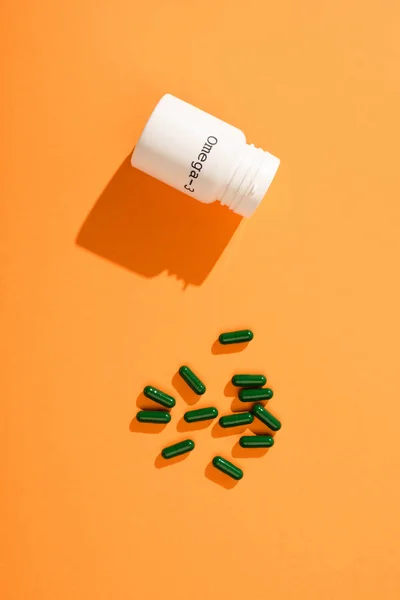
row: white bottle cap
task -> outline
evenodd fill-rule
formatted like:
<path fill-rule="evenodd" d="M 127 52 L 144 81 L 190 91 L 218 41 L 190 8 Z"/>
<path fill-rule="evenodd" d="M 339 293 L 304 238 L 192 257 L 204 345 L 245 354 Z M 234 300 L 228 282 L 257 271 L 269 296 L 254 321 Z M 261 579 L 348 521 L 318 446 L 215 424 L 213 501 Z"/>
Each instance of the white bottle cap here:
<path fill-rule="evenodd" d="M 226 205 L 233 211 L 238 214 L 245 217 L 249 217 L 253 214 L 265 195 L 279 167 L 280 161 L 277 157 L 252 145 L 246 145 L 243 153 L 234 174 L 222 195 L 221 200 L 221 204 Z"/>

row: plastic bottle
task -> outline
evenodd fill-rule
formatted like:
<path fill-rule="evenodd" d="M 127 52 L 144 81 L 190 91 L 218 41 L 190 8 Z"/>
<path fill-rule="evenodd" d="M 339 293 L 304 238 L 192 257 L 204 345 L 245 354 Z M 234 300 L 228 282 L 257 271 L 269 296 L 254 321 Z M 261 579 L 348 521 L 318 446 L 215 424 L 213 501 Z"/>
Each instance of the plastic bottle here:
<path fill-rule="evenodd" d="M 235 127 L 167 93 L 160 100 L 150 117 L 132 154 L 131 163 L 136 168 L 204 203 L 210 203 L 218 200 L 235 212 L 246 217 L 251 216 L 261 201 L 269 187 L 279 166 L 279 159 L 267 152 L 246 143 L 245 134 Z"/>

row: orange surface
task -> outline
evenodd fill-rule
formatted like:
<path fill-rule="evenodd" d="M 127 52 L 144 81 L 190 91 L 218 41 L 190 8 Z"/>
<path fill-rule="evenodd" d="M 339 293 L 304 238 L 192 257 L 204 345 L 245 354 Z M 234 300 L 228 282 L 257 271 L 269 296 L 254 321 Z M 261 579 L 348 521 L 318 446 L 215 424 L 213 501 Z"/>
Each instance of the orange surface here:
<path fill-rule="evenodd" d="M 0 226 L 2 366 L 1 485 L 0 511 L 2 523 L 0 597 L 5 600 L 212 600 L 217 599 L 396 600 L 400 597 L 399 308 L 399 205 L 400 7 L 394 0 L 245 2 L 127 1 L 102 2 L 3 0 L 0 41 L 3 66 L 1 105 L 1 213 Z M 253 218 L 243 223 L 221 206 L 202 206 L 131 169 L 126 160 L 154 104 L 168 91 L 242 128 L 250 141 L 281 157 L 281 167 L 264 203 Z M 197 405 L 216 404 L 222 412 L 229 411 L 234 396 L 227 382 L 235 371 L 262 370 L 276 393 L 269 407 L 284 422 L 273 449 L 253 459 L 239 451 L 236 434 L 224 435 L 213 425 L 189 432 L 198 446 L 187 458 L 165 467 L 158 455 L 163 446 L 186 437 L 180 417 L 193 400 L 174 377 L 181 363 L 188 363 L 207 381 L 208 393 Z M 171 424 L 153 435 L 133 421 L 143 386 L 150 382 L 178 395 Z M 243 326 L 253 327 L 255 339 L 243 352 L 215 354 L 214 340 L 220 331 Z M 244 480 L 231 487 L 207 465 L 218 452 L 244 468 Z"/>

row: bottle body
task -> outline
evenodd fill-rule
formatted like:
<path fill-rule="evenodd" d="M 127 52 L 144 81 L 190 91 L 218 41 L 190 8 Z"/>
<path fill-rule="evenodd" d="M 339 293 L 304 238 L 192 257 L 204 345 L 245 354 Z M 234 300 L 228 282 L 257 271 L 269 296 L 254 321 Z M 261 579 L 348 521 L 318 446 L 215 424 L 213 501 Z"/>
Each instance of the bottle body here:
<path fill-rule="evenodd" d="M 244 133 L 235 127 L 167 93 L 159 102 L 151 115 L 133 152 L 131 162 L 133 166 L 198 200 L 207 203 L 218 200 L 243 216 L 250 216 L 263 197 L 271 182 L 279 165 L 279 160 L 270 154 L 247 144 Z"/>

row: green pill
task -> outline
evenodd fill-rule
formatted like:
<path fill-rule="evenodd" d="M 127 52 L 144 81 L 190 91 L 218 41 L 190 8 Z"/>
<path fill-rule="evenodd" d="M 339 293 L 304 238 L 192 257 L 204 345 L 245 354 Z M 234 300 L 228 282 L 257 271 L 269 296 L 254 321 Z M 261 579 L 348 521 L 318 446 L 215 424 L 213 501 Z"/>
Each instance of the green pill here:
<path fill-rule="evenodd" d="M 194 440 L 188 439 L 173 445 L 167 447 L 162 450 L 161 454 L 164 459 L 170 459 L 185 453 L 187 453 L 193 450 L 195 446 Z"/>
<path fill-rule="evenodd" d="M 242 479 L 243 475 L 243 471 L 239 468 L 229 461 L 225 459 L 220 456 L 215 456 L 212 461 L 213 466 L 217 469 L 226 474 L 232 478 L 236 480 Z"/>
<path fill-rule="evenodd" d="M 242 448 L 258 448 L 271 447 L 274 443 L 273 437 L 266 435 L 255 435 L 251 436 L 243 436 L 239 439 L 239 443 Z"/>
<path fill-rule="evenodd" d="M 187 423 L 191 423 L 196 422 L 208 420 L 216 418 L 218 415 L 218 410 L 214 407 L 205 408 L 187 411 L 184 415 L 184 419 Z"/>
<path fill-rule="evenodd" d="M 254 374 L 237 374 L 233 376 L 231 381 L 234 386 L 246 388 L 247 387 L 261 387 L 265 385 L 267 381 L 266 377 L 264 375 Z"/>
<path fill-rule="evenodd" d="M 171 420 L 171 416 L 169 412 L 165 411 L 158 411 L 144 410 L 137 413 L 136 417 L 139 422 L 160 423 L 169 423 Z"/>
<path fill-rule="evenodd" d="M 182 378 L 197 395 L 201 395 L 205 393 L 206 387 L 203 382 L 199 379 L 189 367 L 184 365 L 179 368 L 179 373 Z"/>
<path fill-rule="evenodd" d="M 167 408 L 171 408 L 175 406 L 176 403 L 174 398 L 171 396 L 154 387 L 150 386 L 146 386 L 143 391 L 143 392 L 146 397 Z"/>
<path fill-rule="evenodd" d="M 252 412 L 254 415 L 256 417 L 266 425 L 273 431 L 278 431 L 281 427 L 281 422 L 268 411 L 260 404 L 256 404 L 252 409 Z"/>
<path fill-rule="evenodd" d="M 244 389 L 240 390 L 239 395 L 239 399 L 243 402 L 251 402 L 263 400 L 268 400 L 273 397 L 273 393 L 272 389 L 268 388 L 257 388 L 255 389 Z"/>
<path fill-rule="evenodd" d="M 219 335 L 219 342 L 224 345 L 229 344 L 243 343 L 251 341 L 253 339 L 254 335 L 252 331 L 248 329 L 242 330 L 230 332 L 226 332 Z"/>
<path fill-rule="evenodd" d="M 231 427 L 251 424 L 254 419 L 253 414 L 249 412 L 240 412 L 242 413 L 237 413 L 223 416 L 219 419 L 219 423 L 221 427 L 226 428 Z"/>

